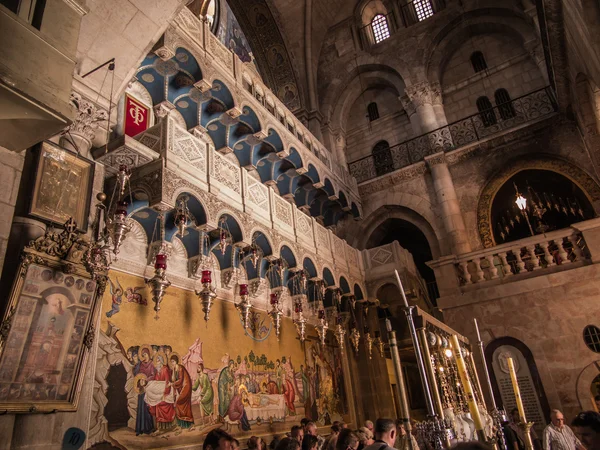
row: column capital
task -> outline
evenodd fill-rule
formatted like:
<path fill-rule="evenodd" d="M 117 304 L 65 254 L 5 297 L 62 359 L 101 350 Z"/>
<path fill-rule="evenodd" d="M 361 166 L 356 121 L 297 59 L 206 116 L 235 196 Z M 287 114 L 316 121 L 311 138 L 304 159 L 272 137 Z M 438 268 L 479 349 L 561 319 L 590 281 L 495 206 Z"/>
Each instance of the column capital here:
<path fill-rule="evenodd" d="M 61 145 L 68 147 L 77 147 L 73 150 L 78 150 L 86 154 L 91 149 L 93 141 L 100 126 L 100 124 L 108 120 L 108 112 L 80 94 L 76 92 L 72 92 L 70 96 L 70 104 L 75 112 L 73 121 L 63 132 L 63 136 L 61 139 Z"/>
<path fill-rule="evenodd" d="M 428 104 L 433 104 L 433 94 L 431 85 L 427 82 L 419 82 L 412 85 L 405 87 L 405 93 L 410 100 L 416 109 L 423 105 Z"/>
<path fill-rule="evenodd" d="M 424 159 L 427 164 L 430 168 L 434 166 L 447 163 L 444 152 L 440 152 L 429 156 L 425 156 Z"/>
<path fill-rule="evenodd" d="M 408 95 L 404 95 L 399 97 L 400 102 L 401 102 L 404 109 L 409 117 L 413 116 L 416 112 L 416 108 L 414 104 L 412 102 Z"/>
<path fill-rule="evenodd" d="M 430 83 L 432 104 L 435 105 L 442 105 L 443 103 L 442 90 L 441 84 L 438 82 Z"/>

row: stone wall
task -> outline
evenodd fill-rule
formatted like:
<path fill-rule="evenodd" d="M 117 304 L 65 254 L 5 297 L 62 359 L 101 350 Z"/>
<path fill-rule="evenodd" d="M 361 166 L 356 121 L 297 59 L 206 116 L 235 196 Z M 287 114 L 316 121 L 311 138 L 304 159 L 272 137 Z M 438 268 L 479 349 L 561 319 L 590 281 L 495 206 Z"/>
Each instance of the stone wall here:
<path fill-rule="evenodd" d="M 10 234 L 19 187 L 24 162 L 25 152 L 16 153 L 0 147 L 0 185 L 0 209 L 2 213 L 0 216 L 0 274 L 4 265 L 8 239 Z M 11 260 L 12 263 L 16 263 L 16 260 Z"/>

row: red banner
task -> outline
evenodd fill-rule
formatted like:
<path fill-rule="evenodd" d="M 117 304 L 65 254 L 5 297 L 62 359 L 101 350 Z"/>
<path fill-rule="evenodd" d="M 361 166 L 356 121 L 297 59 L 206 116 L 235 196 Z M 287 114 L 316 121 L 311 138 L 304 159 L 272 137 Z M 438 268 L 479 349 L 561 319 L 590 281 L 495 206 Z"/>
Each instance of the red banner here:
<path fill-rule="evenodd" d="M 125 101 L 125 111 L 124 134 L 133 137 L 147 129 L 149 124 L 149 108 L 137 100 L 126 94 Z"/>

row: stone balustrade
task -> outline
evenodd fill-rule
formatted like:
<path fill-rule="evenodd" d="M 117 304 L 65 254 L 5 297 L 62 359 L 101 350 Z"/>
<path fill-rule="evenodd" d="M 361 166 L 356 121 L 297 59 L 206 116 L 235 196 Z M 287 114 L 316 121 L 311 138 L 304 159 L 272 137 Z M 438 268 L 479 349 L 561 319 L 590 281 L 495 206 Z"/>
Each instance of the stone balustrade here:
<path fill-rule="evenodd" d="M 535 276 L 547 273 L 558 268 L 565 269 L 575 263 L 584 264 L 591 261 L 587 251 L 584 237 L 580 231 L 573 227 L 564 229 L 496 246 L 492 248 L 476 251 L 459 256 L 455 263 L 456 273 L 460 286 L 466 286 L 498 280 L 502 282 L 509 282 L 512 277 Z"/>

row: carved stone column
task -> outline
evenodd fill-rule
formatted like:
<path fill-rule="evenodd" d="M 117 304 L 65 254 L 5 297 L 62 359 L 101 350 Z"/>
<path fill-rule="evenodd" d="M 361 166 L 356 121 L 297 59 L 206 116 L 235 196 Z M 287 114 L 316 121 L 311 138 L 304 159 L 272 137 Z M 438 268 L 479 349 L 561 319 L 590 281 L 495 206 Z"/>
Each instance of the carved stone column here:
<path fill-rule="evenodd" d="M 108 119 L 108 113 L 89 100 L 77 93 L 71 93 L 70 102 L 75 112 L 73 123 L 66 128 L 61 137 L 59 143 L 64 148 L 77 152 L 82 156 L 92 160 L 91 150 L 96 133 L 103 131 L 106 132 L 106 122 Z"/>
<path fill-rule="evenodd" d="M 346 149 L 346 140 L 344 135 L 340 132 L 336 137 L 335 142 L 335 147 L 337 159 L 338 163 L 344 166 L 347 164 Z"/>
<path fill-rule="evenodd" d="M 435 114 L 436 115 L 437 125 L 438 128 L 447 125 L 447 120 L 443 104 L 442 89 L 440 83 L 436 82 L 431 84 L 431 89 L 432 103 Z"/>
<path fill-rule="evenodd" d="M 421 129 L 421 133 L 426 133 L 439 127 L 435 111 L 433 105 L 433 92 L 431 86 L 426 82 L 419 82 L 405 88 L 405 93 L 413 105 L 415 107 Z"/>
<path fill-rule="evenodd" d="M 452 247 L 452 252 L 457 255 L 470 252 L 471 249 L 464 221 L 450 172 L 446 162 L 444 153 L 441 152 L 424 158 L 430 170 L 432 177 L 437 200 L 441 207 L 443 223 L 448 237 Z"/>
<path fill-rule="evenodd" d="M 407 95 L 404 95 L 399 97 L 404 109 L 406 112 L 412 127 L 415 136 L 421 135 L 422 131 L 419 117 L 416 113 L 416 109 L 410 99 Z"/>

